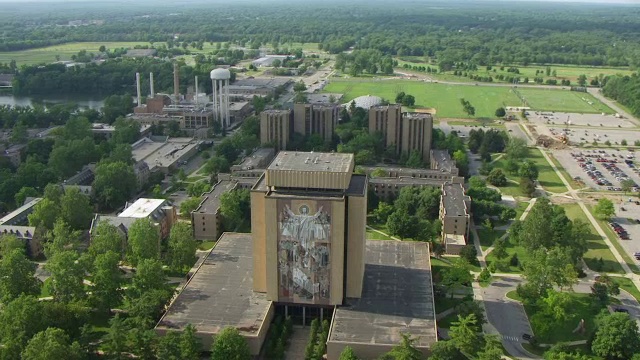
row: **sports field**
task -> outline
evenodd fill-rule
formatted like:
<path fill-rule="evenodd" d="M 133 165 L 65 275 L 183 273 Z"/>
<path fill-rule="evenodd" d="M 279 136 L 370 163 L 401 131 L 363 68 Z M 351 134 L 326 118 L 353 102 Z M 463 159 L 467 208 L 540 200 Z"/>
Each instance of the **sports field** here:
<path fill-rule="evenodd" d="M 546 76 L 546 65 L 527 65 L 529 66 L 513 65 L 518 68 L 520 77 L 528 77 L 532 82 L 534 77 L 540 76 L 546 79 L 549 78 L 558 80 L 567 79 L 571 81 L 573 85 L 577 85 L 577 80 L 580 75 L 586 75 L 589 80 L 601 74 L 605 76 L 618 74 L 625 75 L 630 75 L 634 72 L 627 67 L 591 67 L 564 65 L 549 65 L 551 72 L 551 76 Z M 502 65 L 492 66 L 492 70 L 486 70 L 486 67 L 479 66 L 477 71 L 472 74 L 483 76 L 491 76 L 495 79 L 496 75 L 513 76 L 517 74 L 507 72 L 509 65 L 505 65 L 503 70 L 501 70 Z M 414 66 L 423 66 L 438 69 L 438 64 L 426 64 L 424 57 L 404 57 L 401 59 L 396 59 L 400 69 L 405 63 Z M 474 81 L 467 78 L 452 75 L 453 71 L 450 71 L 443 74 L 439 73 L 433 77 L 439 79 L 443 76 L 442 80 L 449 80 L 455 78 L 461 81 Z M 552 76 L 555 69 L 556 77 Z M 540 72 L 536 76 L 536 71 Z"/>
<path fill-rule="evenodd" d="M 536 110 L 543 110 L 582 113 L 603 113 L 612 114 L 615 112 L 588 93 L 556 90 L 527 88 L 521 87 L 518 90 L 524 97 L 532 108 Z"/>
<path fill-rule="evenodd" d="M 495 110 L 500 107 L 509 106 L 520 106 L 521 102 L 509 87 L 487 86 L 454 85 L 435 83 L 429 83 L 412 80 L 361 80 L 333 80 L 325 87 L 323 91 L 344 94 L 343 102 L 347 102 L 356 97 L 364 95 L 376 95 L 393 102 L 397 93 L 402 91 L 416 97 L 416 107 L 434 107 L 437 111 L 437 118 L 495 118 Z M 520 89 L 521 92 L 530 103 L 534 109 L 554 111 L 593 113 L 602 112 L 581 99 L 582 96 L 588 96 L 588 94 L 559 90 Z M 463 98 L 467 100 L 476 108 L 475 116 L 470 117 L 464 111 L 459 101 Z M 596 107 L 606 107 L 594 99 L 590 98 Z M 610 108 L 607 112 L 611 112 Z"/>

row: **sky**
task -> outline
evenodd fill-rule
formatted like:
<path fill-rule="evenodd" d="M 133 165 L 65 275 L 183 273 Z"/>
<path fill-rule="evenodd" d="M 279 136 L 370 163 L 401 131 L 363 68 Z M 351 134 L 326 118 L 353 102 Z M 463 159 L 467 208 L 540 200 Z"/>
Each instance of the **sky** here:
<path fill-rule="evenodd" d="M 575 2 L 591 3 L 612 4 L 612 3 L 635 4 L 640 5 L 640 0 L 532 0 L 465 0 L 471 2 L 480 2 L 493 1 L 516 2 L 556 2 L 577 3 Z M 73 2 L 74 3 L 90 2 L 97 3 L 126 3 L 126 0 L 52 0 L 0 0 L 0 3 L 58 3 L 62 2 L 67 3 Z M 177 0 L 181 3 L 188 3 L 193 1 L 187 0 Z M 260 3 L 264 3 L 269 2 L 269 0 L 261 0 Z M 194 0 L 195 3 L 202 3 L 202 0 Z M 237 1 L 229 0 L 228 3 L 233 3 Z M 218 3 L 223 3 L 226 1 L 214 1 Z M 145 2 L 149 0 L 137 1 L 140 2 Z M 345 1 L 349 3 L 349 0 Z"/>

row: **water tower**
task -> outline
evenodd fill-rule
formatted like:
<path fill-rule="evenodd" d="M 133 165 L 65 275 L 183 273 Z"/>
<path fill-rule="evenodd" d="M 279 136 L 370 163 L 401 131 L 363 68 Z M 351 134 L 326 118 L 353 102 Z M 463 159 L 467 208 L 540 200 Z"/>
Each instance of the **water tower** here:
<path fill-rule="evenodd" d="M 213 90 L 213 94 L 212 96 L 213 100 L 214 118 L 218 120 L 223 128 L 229 126 L 230 119 L 229 112 L 229 97 L 228 88 L 231 75 L 230 71 L 228 69 L 218 68 L 211 71 L 210 75 L 212 82 Z"/>

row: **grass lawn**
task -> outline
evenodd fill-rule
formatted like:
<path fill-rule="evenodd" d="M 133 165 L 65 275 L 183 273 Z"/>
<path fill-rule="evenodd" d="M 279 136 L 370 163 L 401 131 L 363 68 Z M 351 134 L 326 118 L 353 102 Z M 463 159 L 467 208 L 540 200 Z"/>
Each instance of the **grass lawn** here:
<path fill-rule="evenodd" d="M 41 287 L 41 292 L 40 297 L 47 297 L 52 296 L 51 291 L 51 285 L 52 279 L 53 278 L 49 277 L 43 283 Z"/>
<path fill-rule="evenodd" d="M 574 180 L 566 170 L 561 164 L 553 155 L 552 153 L 548 153 L 549 158 L 551 159 L 553 163 L 558 169 L 565 179 L 573 189 L 579 189 L 585 187 L 585 183 L 580 183 Z"/>
<path fill-rule="evenodd" d="M 563 183 L 541 152 L 541 150 L 535 149 L 530 149 L 529 154 L 528 160 L 533 161 L 536 165 L 538 169 L 539 173 L 538 181 L 543 188 L 548 191 L 555 193 L 562 193 L 568 191 L 567 187 Z"/>
<path fill-rule="evenodd" d="M 498 188 L 501 193 L 505 195 L 508 195 L 516 197 L 527 197 L 525 193 L 520 188 L 519 184 L 508 181 L 506 186 Z M 498 163 L 503 159 L 499 160 L 495 163 L 497 169 L 498 167 Z M 508 174 L 506 174 L 508 179 L 509 178 Z M 516 179 L 511 179 L 514 180 Z"/>
<path fill-rule="evenodd" d="M 324 92 L 344 93 L 343 101 L 347 102 L 356 97 L 364 95 L 375 95 L 393 101 L 397 93 L 403 91 L 416 97 L 416 107 L 432 107 L 437 109 L 437 118 L 495 118 L 495 108 L 521 103 L 509 88 L 499 87 L 451 85 L 408 80 L 378 80 L 350 79 L 348 80 L 333 80 L 324 88 Z M 463 98 L 470 101 L 476 110 L 475 116 L 470 116 L 465 113 L 459 101 Z"/>
<path fill-rule="evenodd" d="M 494 241 L 498 239 L 507 232 L 503 230 L 494 230 L 490 231 L 484 227 L 477 230 L 481 247 L 483 251 L 493 245 Z"/>
<path fill-rule="evenodd" d="M 516 220 L 520 220 L 520 218 L 526 209 L 529 205 L 529 203 L 527 202 L 517 202 L 517 205 L 515 209 L 516 211 Z"/>
<path fill-rule="evenodd" d="M 509 241 L 506 242 L 506 249 L 508 257 L 500 260 L 503 262 L 508 262 L 515 253 L 517 257 L 520 264 L 527 259 L 529 255 L 526 249 L 521 246 L 517 246 L 513 244 Z M 521 273 L 520 267 L 516 266 L 511 266 L 509 263 L 508 266 L 504 268 L 497 269 L 498 272 L 503 273 Z M 492 252 L 487 255 L 485 259 L 488 265 L 498 260 Z"/>
<path fill-rule="evenodd" d="M 558 82 L 563 79 L 568 79 L 575 85 L 579 76 L 583 74 L 587 76 L 588 81 L 600 74 L 607 75 L 614 75 L 618 74 L 627 75 L 631 75 L 632 71 L 628 68 L 624 67 L 594 67 L 563 65 L 550 65 L 551 71 L 556 71 L 556 76 L 546 76 L 546 65 L 530 65 L 526 66 L 518 65 L 512 65 L 518 68 L 520 74 L 515 74 L 522 78 L 527 77 L 532 81 L 536 74 L 536 70 L 541 71 L 545 79 L 549 78 L 558 80 Z M 500 66 L 495 66 L 490 70 L 486 70 L 486 67 L 480 67 L 473 73 L 482 76 L 492 76 L 497 83 L 496 75 L 515 76 L 506 70 L 511 66 L 505 65 L 503 71 Z M 426 64 L 424 57 L 404 57 L 395 59 L 398 61 L 400 71 L 402 69 L 402 65 L 406 63 L 415 66 L 429 66 L 432 68 L 438 68 L 437 64 Z M 448 72 L 443 75 L 452 79 L 458 79 L 458 81 L 473 81 L 467 78 L 452 75 L 452 72 Z M 439 72 L 435 77 L 440 79 L 442 75 Z"/>
<path fill-rule="evenodd" d="M 366 233 L 366 239 L 371 240 L 394 240 L 387 236 L 380 233 L 367 228 Z"/>
<path fill-rule="evenodd" d="M 636 300 L 640 302 L 640 292 L 631 279 L 621 277 L 617 277 L 611 276 L 610 278 L 613 282 L 618 284 L 621 289 L 623 289 L 631 294 Z"/>
<path fill-rule="evenodd" d="M 572 220 L 579 219 L 588 224 L 590 235 L 587 239 L 588 252 L 584 255 L 584 260 L 589 268 L 597 271 L 597 263 L 598 259 L 602 258 L 604 263 L 603 269 L 600 271 L 615 273 L 624 273 L 622 268 L 615 258 L 611 251 L 599 235 L 593 226 L 588 220 L 585 213 L 582 210 L 578 204 L 566 204 L 562 206 L 565 210 L 567 216 Z"/>
<path fill-rule="evenodd" d="M 137 45 L 151 45 L 147 42 L 76 42 L 64 44 L 56 45 L 47 47 L 24 50 L 12 52 L 0 52 L 0 62 L 7 63 L 15 59 L 18 65 L 26 64 L 29 65 L 43 63 L 49 63 L 57 61 L 55 55 L 60 55 L 60 60 L 71 60 L 71 56 L 77 54 L 80 50 L 85 50 L 89 53 L 98 53 L 100 46 L 104 45 L 107 49 L 124 48 L 132 48 Z"/>
<path fill-rule="evenodd" d="M 614 114 L 613 110 L 588 93 L 569 91 L 560 91 L 548 89 L 520 88 L 518 90 L 527 101 L 530 107 L 535 110 L 570 112 L 587 113 L 601 113 Z"/>
<path fill-rule="evenodd" d="M 622 246 L 619 242 L 624 240 L 619 240 L 617 236 L 606 222 L 597 218 L 593 212 L 593 206 L 587 205 L 587 207 L 594 216 L 605 233 L 610 241 L 614 246 L 632 271 L 637 274 L 640 274 L 640 270 L 636 264 L 628 254 L 626 250 Z"/>
<path fill-rule="evenodd" d="M 198 243 L 198 250 L 204 250 L 202 251 L 210 250 L 215 246 L 216 242 L 214 241 L 203 241 Z"/>
<path fill-rule="evenodd" d="M 541 334 L 540 330 L 536 329 L 536 322 L 531 322 L 532 329 L 539 342 L 545 344 L 554 344 L 560 342 L 566 342 L 580 340 L 586 340 L 590 331 L 595 327 L 594 323 L 594 319 L 600 310 L 595 308 L 590 294 L 576 293 L 568 292 L 571 299 L 571 303 L 567 308 L 571 310 L 566 320 L 553 326 L 550 330 L 548 334 Z M 524 305 L 525 310 L 529 319 L 533 317 L 539 309 L 537 306 Z M 585 322 L 586 332 L 583 334 L 573 332 L 582 318 Z M 521 301 L 516 291 L 511 291 L 505 295 L 512 300 Z"/>
<path fill-rule="evenodd" d="M 444 260 L 433 257 L 430 258 L 434 284 L 440 281 L 442 271 L 446 269 L 451 266 L 448 262 L 444 261 Z"/>

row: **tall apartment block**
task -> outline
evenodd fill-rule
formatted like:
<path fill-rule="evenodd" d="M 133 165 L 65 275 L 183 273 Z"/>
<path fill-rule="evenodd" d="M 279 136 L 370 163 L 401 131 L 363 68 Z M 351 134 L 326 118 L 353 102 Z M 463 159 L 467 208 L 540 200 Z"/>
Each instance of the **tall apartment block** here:
<path fill-rule="evenodd" d="M 423 161 L 428 162 L 432 143 L 433 118 L 430 114 L 416 113 L 402 113 L 401 106 L 397 104 L 382 106 L 374 106 L 369 109 L 369 131 L 372 133 L 377 132 L 381 132 L 384 136 L 385 147 L 394 146 L 397 155 L 408 155 L 415 151 L 419 152 L 422 156 Z"/>
<path fill-rule="evenodd" d="M 262 144 L 274 144 L 276 150 L 284 150 L 286 149 L 290 139 L 293 126 L 293 114 L 291 110 L 264 110 L 260 116 L 260 135 Z"/>
<path fill-rule="evenodd" d="M 340 109 L 339 105 L 329 104 L 294 104 L 294 132 L 304 135 L 319 134 L 326 142 L 331 141 L 338 122 Z"/>

